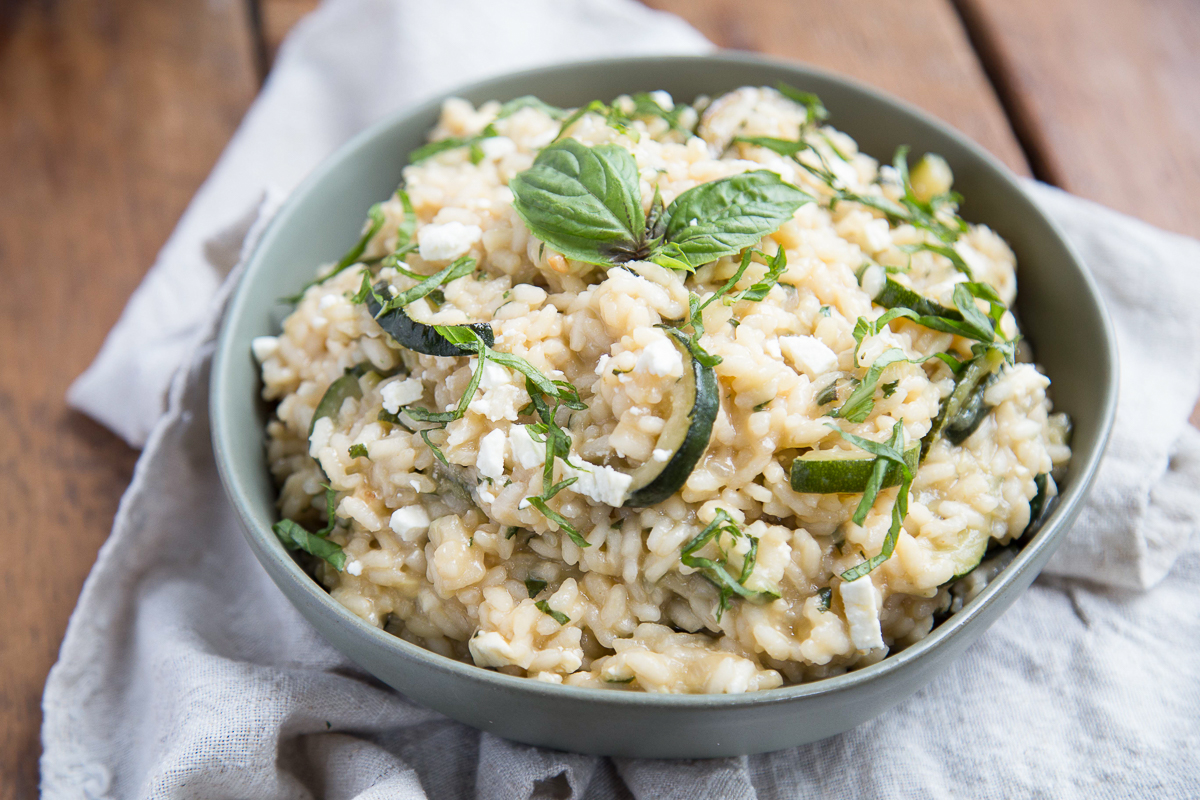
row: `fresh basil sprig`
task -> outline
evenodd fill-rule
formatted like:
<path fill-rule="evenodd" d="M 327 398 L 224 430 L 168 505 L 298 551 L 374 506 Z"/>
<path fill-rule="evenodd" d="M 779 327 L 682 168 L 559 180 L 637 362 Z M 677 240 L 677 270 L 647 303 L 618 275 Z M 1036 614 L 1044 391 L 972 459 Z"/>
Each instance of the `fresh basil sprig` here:
<path fill-rule="evenodd" d="M 736 254 L 778 229 L 810 197 L 770 171 L 754 171 L 699 185 L 681 194 L 669 207 L 659 210 L 655 204 L 649 221 L 643 211 L 638 168 L 631 154 L 621 146 L 606 144 L 590 147 L 570 138 L 544 148 L 530 169 L 518 174 L 509 184 L 515 196 L 513 206 L 534 235 L 568 258 L 605 267 L 634 260 L 650 260 L 670 268 L 691 271 L 720 257 Z"/>
<path fill-rule="evenodd" d="M 485 154 L 480 144 L 483 140 L 500 135 L 490 122 L 479 134 L 466 138 L 450 137 L 432 142 L 422 146 L 411 152 L 409 156 L 409 164 L 416 164 L 443 152 L 462 147 L 468 147 L 470 159 L 473 164 L 479 164 L 485 158 Z"/>

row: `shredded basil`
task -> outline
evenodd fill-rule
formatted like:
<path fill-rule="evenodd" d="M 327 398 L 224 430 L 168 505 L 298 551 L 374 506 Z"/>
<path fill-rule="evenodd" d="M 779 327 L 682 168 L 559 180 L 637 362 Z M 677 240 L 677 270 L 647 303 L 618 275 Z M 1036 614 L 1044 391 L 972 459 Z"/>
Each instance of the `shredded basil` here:
<path fill-rule="evenodd" d="M 720 594 L 717 612 L 718 623 L 734 595 L 755 603 L 764 603 L 778 599 L 779 594 L 768 591 L 756 592 L 745 587 L 745 583 L 752 573 L 757 556 L 758 539 L 742 532 L 727 512 L 717 508 L 713 521 L 683 547 L 681 551 L 681 562 L 686 566 L 697 570 L 718 588 Z M 721 534 L 726 534 L 735 541 L 743 537 L 748 538 L 750 544 L 738 576 L 734 577 L 728 572 L 727 555 L 720 541 Z M 702 547 L 715 540 L 721 553 L 720 559 L 711 559 L 695 555 Z"/>
<path fill-rule="evenodd" d="M 494 126 L 490 123 L 478 134 L 468 138 L 460 138 L 452 137 L 428 143 L 411 152 L 409 156 L 409 164 L 416 164 L 441 153 L 462 147 L 468 147 L 471 161 L 475 164 L 481 163 L 485 156 L 480 144 L 483 140 L 495 137 L 499 135 Z"/>
<path fill-rule="evenodd" d="M 571 621 L 568 616 L 549 607 L 548 600 L 543 600 L 535 603 L 535 607 L 555 620 L 560 625 L 566 626 Z"/>
<path fill-rule="evenodd" d="M 336 492 L 332 487 L 325 485 L 327 524 L 322 530 L 310 532 L 294 521 L 289 519 L 280 520 L 271 527 L 273 531 L 285 547 L 290 550 L 301 550 L 324 560 L 340 571 L 344 569 L 346 557 L 342 547 L 326 538 L 336 526 Z"/>
<path fill-rule="evenodd" d="M 385 221 L 381 202 L 371 206 L 368 212 L 368 224 L 356 244 L 347 251 L 330 272 L 307 283 L 294 295 L 283 299 L 286 303 L 298 303 L 310 287 L 322 284 L 355 264 L 359 262 L 369 243 L 382 228 Z M 409 218 L 406 206 L 406 220 Z M 408 199 L 406 194 L 403 199 Z"/>
<path fill-rule="evenodd" d="M 898 420 L 894 426 L 891 439 L 888 443 L 875 442 L 861 438 L 832 426 L 843 438 L 876 456 L 871 475 L 866 488 L 852 519 L 855 524 L 862 525 L 880 490 L 884 479 L 892 464 L 896 464 L 901 471 L 902 478 L 897 497 L 892 510 L 892 523 L 882 545 L 881 552 L 841 574 L 842 579 L 848 582 L 864 576 L 889 559 L 893 552 L 908 509 L 909 492 L 914 475 L 903 455 L 904 441 L 903 420 Z"/>
<path fill-rule="evenodd" d="M 565 532 L 578 547 L 587 547 L 592 546 L 567 519 L 548 505 L 541 497 L 533 497 L 525 498 L 530 504 Z"/>
<path fill-rule="evenodd" d="M 527 95 L 508 101 L 502 105 L 495 119 L 498 121 L 506 118 L 525 108 L 532 108 L 541 111 L 556 120 L 564 118 L 568 112 L 564 109 L 550 105 L 533 95 Z"/>
<path fill-rule="evenodd" d="M 510 526 L 505 529 L 504 536 L 506 540 L 511 539 L 517 535 L 522 529 L 518 527 L 514 526 Z"/>
<path fill-rule="evenodd" d="M 367 446 L 363 444 L 352 444 L 349 448 L 348 453 L 351 458 L 369 458 Z"/>
<path fill-rule="evenodd" d="M 829 114 L 817 95 L 799 90 L 785 82 L 779 81 L 775 88 L 786 97 L 806 109 L 806 124 L 811 125 L 824 120 L 828 118 Z"/>
<path fill-rule="evenodd" d="M 527 578 L 524 582 L 529 597 L 533 598 L 543 590 L 548 585 L 547 581 L 531 578 Z"/>
<path fill-rule="evenodd" d="M 882 386 L 883 398 L 890 398 L 896 390 L 898 386 L 899 381 L 892 381 Z"/>

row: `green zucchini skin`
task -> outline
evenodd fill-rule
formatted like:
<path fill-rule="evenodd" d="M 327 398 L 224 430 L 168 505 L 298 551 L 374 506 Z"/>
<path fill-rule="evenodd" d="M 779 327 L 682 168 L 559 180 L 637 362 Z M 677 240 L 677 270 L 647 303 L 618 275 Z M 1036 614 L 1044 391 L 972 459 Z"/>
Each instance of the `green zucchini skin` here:
<path fill-rule="evenodd" d="M 985 379 L 981 380 L 970 396 L 955 415 L 947 420 L 942 431 L 943 436 L 953 445 L 958 446 L 975 432 L 993 408 L 984 401 L 984 395 L 987 389 L 995 380 L 995 373 L 991 373 Z"/>
<path fill-rule="evenodd" d="M 889 309 L 900 307 L 907 308 L 922 316 L 937 316 L 958 321 L 962 321 L 962 314 L 956 310 L 949 309 L 889 278 L 888 277 L 882 290 L 873 300 L 876 304 Z"/>
<path fill-rule="evenodd" d="M 707 448 L 720 404 L 720 390 L 714 369 L 702 364 L 692 351 L 686 336 L 677 331 L 671 330 L 669 332 L 689 354 L 691 371 L 695 389 L 692 407 L 689 413 L 690 423 L 682 445 L 678 448 L 656 477 L 646 485 L 630 493 L 622 506 L 633 508 L 652 506 L 665 500 L 677 492 L 684 484 Z"/>
<path fill-rule="evenodd" d="M 380 316 L 382 307 L 373 295 L 367 297 L 367 307 L 381 328 L 401 345 L 416 352 L 428 355 L 447 357 L 456 357 L 472 352 L 452 343 L 435 330 L 434 326 L 414 321 L 400 307 Z M 469 327 L 491 348 L 494 344 L 494 334 L 488 323 L 473 323 L 463 327 Z M 383 294 L 387 287 L 385 283 L 375 285 L 376 292 Z"/>
<path fill-rule="evenodd" d="M 874 467 L 875 457 L 869 456 L 863 459 L 823 460 L 797 458 L 792 461 L 790 483 L 793 490 L 802 493 L 831 494 L 836 493 L 864 493 Z M 882 484 L 883 488 L 900 485 L 903 475 L 898 465 L 890 463 Z M 904 452 L 905 461 L 915 474 L 920 454 L 920 447 L 917 443 Z M 831 469 L 835 464 L 838 469 Z"/>
<path fill-rule="evenodd" d="M 1021 539 L 1027 537 L 1039 530 L 1048 510 L 1048 476 L 1044 473 L 1039 473 L 1034 478 L 1037 491 L 1034 498 L 1030 502 L 1030 515 L 1028 524 L 1022 533 Z"/>

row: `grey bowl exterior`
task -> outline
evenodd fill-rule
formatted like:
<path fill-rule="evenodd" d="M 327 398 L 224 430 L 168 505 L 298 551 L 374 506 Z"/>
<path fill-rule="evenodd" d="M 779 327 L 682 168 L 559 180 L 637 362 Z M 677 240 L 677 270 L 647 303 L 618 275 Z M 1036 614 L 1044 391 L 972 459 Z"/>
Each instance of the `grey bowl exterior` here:
<path fill-rule="evenodd" d="M 684 100 L 748 85 L 771 85 L 780 80 L 822 96 L 834 124 L 858 140 L 862 150 L 886 161 L 899 144 L 944 155 L 952 166 L 966 219 L 987 223 L 1011 244 L 1019 260 L 1019 315 L 1051 380 L 1055 405 L 1074 420 L 1074 457 L 1057 507 L 1017 558 L 982 594 L 919 643 L 870 667 L 814 683 L 742 695 L 662 695 L 556 686 L 501 674 L 443 658 L 374 628 L 347 611 L 306 574 L 272 534 L 276 493 L 264 461 L 263 428 L 269 409 L 258 399 L 260 382 L 249 350 L 252 337 L 272 332 L 281 310 L 277 298 L 296 290 L 320 263 L 337 259 L 356 237 L 368 206 L 391 193 L 400 182 L 407 153 L 419 145 L 438 115 L 441 97 L 379 123 L 351 141 L 315 171 L 282 208 L 255 251 L 227 310 L 213 366 L 210 403 L 214 446 L 224 485 L 242 520 L 250 547 L 280 589 L 332 644 L 377 677 L 415 701 L 478 728 L 521 742 L 586 753 L 647 757 L 710 757 L 771 751 L 818 740 L 849 729 L 885 711 L 928 683 L 1005 611 L 1037 575 L 1078 513 L 1106 444 L 1116 405 L 1116 341 L 1094 284 L 1053 224 L 1038 210 L 1003 166 L 968 140 L 914 108 L 853 82 L 806 67 L 734 53 L 697 57 L 645 57 L 561 65 L 495 78 L 450 93 L 475 102 L 533 94 L 562 107 L 641 90 L 665 89 Z"/>

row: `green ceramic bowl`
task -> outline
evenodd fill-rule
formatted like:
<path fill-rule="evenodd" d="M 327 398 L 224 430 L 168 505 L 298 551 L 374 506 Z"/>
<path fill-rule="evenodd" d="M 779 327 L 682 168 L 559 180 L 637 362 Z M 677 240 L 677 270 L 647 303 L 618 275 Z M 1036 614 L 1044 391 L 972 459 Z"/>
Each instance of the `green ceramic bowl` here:
<path fill-rule="evenodd" d="M 699 57 L 641 57 L 553 66 L 506 76 L 460 88 L 451 94 L 476 102 L 533 94 L 562 107 L 636 91 L 663 89 L 682 99 L 781 80 L 821 96 L 836 126 L 856 139 L 862 150 L 886 162 L 899 144 L 944 155 L 953 169 L 965 219 L 989 224 L 1012 245 L 1019 261 L 1019 313 L 1040 362 L 1052 379 L 1055 405 L 1074 419 L 1074 457 L 1057 507 L 1014 562 L 984 592 L 919 643 L 870 667 L 813 683 L 742 695 L 664 695 L 563 687 L 509 676 L 438 656 L 366 624 L 335 601 L 307 575 L 271 532 L 277 496 L 265 462 L 263 428 L 269 410 L 259 399 L 260 381 L 249 349 L 252 337 L 277 331 L 278 298 L 299 288 L 319 263 L 336 260 L 356 238 L 367 208 L 398 186 L 408 153 L 419 145 L 439 114 L 440 97 L 375 125 L 338 150 L 296 190 L 262 237 L 228 309 L 213 366 L 211 408 L 215 452 L 225 488 L 240 514 L 252 550 L 281 590 L 331 643 L 371 673 L 415 701 L 475 727 L 521 742 L 586 753 L 648 757 L 701 757 L 756 753 L 802 744 L 843 732 L 889 709 L 932 680 L 1014 602 L 1037 575 L 1077 516 L 1109 436 L 1117 394 L 1116 351 L 1111 327 L 1094 284 L 1067 243 L 1002 165 L 973 143 L 914 108 L 861 85 L 811 68 L 738 54 L 726 53 Z"/>

